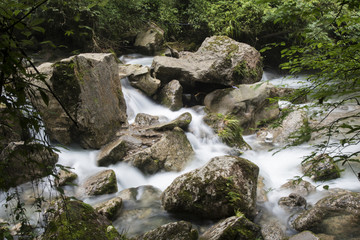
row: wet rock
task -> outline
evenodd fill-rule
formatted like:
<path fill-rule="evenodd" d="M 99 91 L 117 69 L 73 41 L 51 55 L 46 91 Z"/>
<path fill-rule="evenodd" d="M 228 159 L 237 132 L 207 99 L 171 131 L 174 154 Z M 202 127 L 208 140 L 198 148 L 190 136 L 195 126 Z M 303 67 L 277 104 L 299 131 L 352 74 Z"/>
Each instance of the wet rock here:
<path fill-rule="evenodd" d="M 286 239 L 286 234 L 285 236 L 286 228 L 286 227 L 280 223 L 278 219 L 272 218 L 268 219 L 268 218 L 265 219 L 260 221 L 259 224 L 261 227 L 261 233 L 264 240 L 281 240 Z"/>
<path fill-rule="evenodd" d="M 53 173 L 55 165 L 58 160 L 58 155 L 42 144 L 35 143 L 15 142 L 11 142 L 0 154 L 0 175 L 3 176 L 0 185 L 0 189 L 4 190 L 8 190 L 10 187 L 14 187 L 29 181 L 36 180 L 49 175 Z"/>
<path fill-rule="evenodd" d="M 158 124 L 147 129 L 151 129 L 157 131 L 161 131 L 172 130 L 176 127 L 178 127 L 184 130 L 186 130 L 191 122 L 192 120 L 192 116 L 189 112 L 185 112 L 175 119 L 167 123 Z"/>
<path fill-rule="evenodd" d="M 251 132 L 250 128 L 255 128 L 260 121 L 275 119 L 279 114 L 279 110 L 278 103 L 270 103 L 268 98 L 271 97 L 271 90 L 273 86 L 267 83 L 259 83 L 257 84 L 239 85 L 233 88 L 219 89 L 210 93 L 205 97 L 204 104 L 210 113 L 235 116 L 239 121 L 240 126 L 245 130 L 245 133 Z"/>
<path fill-rule="evenodd" d="M 127 201 L 136 201 L 137 196 L 138 192 L 138 188 L 127 188 L 129 189 L 125 189 L 120 192 L 119 191 L 118 197 L 122 198 L 122 200 Z"/>
<path fill-rule="evenodd" d="M 289 189 L 293 192 L 301 196 L 305 197 L 312 193 L 316 191 L 316 187 L 311 184 L 311 183 L 304 180 L 300 181 L 295 181 L 291 180 L 281 186 L 282 189 Z"/>
<path fill-rule="evenodd" d="M 168 223 L 146 233 L 141 236 L 134 238 L 134 240 L 154 240 L 152 239 L 161 240 L 167 240 L 171 239 L 182 240 L 197 240 L 198 238 L 198 233 L 196 229 L 193 229 L 191 223 L 184 221 L 180 221 L 178 222 Z"/>
<path fill-rule="evenodd" d="M 181 52 L 179 58 L 175 58 L 163 56 L 155 56 L 152 66 L 157 79 L 161 79 L 162 83 L 166 83 L 174 79 L 179 80 L 182 85 L 193 86 L 198 82 L 202 83 L 215 84 L 226 86 L 231 86 L 239 84 L 253 83 L 261 80 L 262 74 L 262 66 L 260 54 L 256 49 L 246 44 L 237 42 L 225 36 L 213 36 L 205 39 L 198 51 L 194 53 L 188 52 Z"/>
<path fill-rule="evenodd" d="M 318 181 L 325 181 L 338 178 L 340 177 L 340 170 L 339 168 L 330 156 L 326 154 L 322 154 L 315 156 L 313 159 L 302 164 L 302 170 L 305 175 L 311 177 L 313 180 Z"/>
<path fill-rule="evenodd" d="M 135 88 L 139 89 L 143 92 L 148 96 L 152 96 L 156 93 L 160 86 L 160 80 L 151 77 L 150 70 L 148 67 L 144 66 L 142 67 L 137 69 L 131 73 L 128 77 L 130 84 Z"/>
<path fill-rule="evenodd" d="M 279 127 L 263 129 L 257 132 L 257 137 L 259 141 L 270 143 L 276 143 L 283 144 L 294 143 L 295 141 L 300 144 L 301 143 L 310 140 L 311 136 L 311 132 L 305 130 L 308 126 L 308 119 L 305 112 L 300 110 L 295 110 L 288 114 L 282 121 Z M 301 134 L 297 134 L 296 131 L 301 131 Z M 296 136 L 299 136 L 299 138 L 292 138 Z"/>
<path fill-rule="evenodd" d="M 135 119 L 134 124 L 139 127 L 148 127 L 159 124 L 159 117 L 157 116 L 153 116 L 148 114 L 142 113 L 140 113 L 136 115 Z"/>
<path fill-rule="evenodd" d="M 106 239 L 117 240 L 122 238 L 122 237 L 111 224 L 111 222 L 105 217 L 98 213 L 89 205 L 77 200 L 71 200 L 67 199 L 65 200 L 59 200 L 51 206 L 47 213 L 47 225 L 41 239 L 47 240 L 68 239 L 86 239 L 101 240 Z"/>
<path fill-rule="evenodd" d="M 351 192 L 349 193 L 333 194 L 318 201 L 313 208 L 303 212 L 292 221 L 292 226 L 298 231 L 310 230 L 316 233 L 322 233 L 336 236 L 342 239 L 347 239 L 358 236 L 360 235 L 360 193 Z"/>
<path fill-rule="evenodd" d="M 257 188 L 257 202 L 260 203 L 264 203 L 268 201 L 267 193 L 265 189 L 264 178 L 261 176 L 258 177 Z"/>
<path fill-rule="evenodd" d="M 112 170 L 104 170 L 90 177 L 89 177 L 83 185 L 82 188 L 84 188 L 86 194 L 91 196 L 92 195 L 100 195 L 114 193 L 118 191 L 115 172 Z"/>
<path fill-rule="evenodd" d="M 288 197 L 281 197 L 278 202 L 279 205 L 283 208 L 292 212 L 298 210 L 299 208 L 303 209 L 306 208 L 307 203 L 305 198 L 295 193 L 291 193 Z"/>
<path fill-rule="evenodd" d="M 255 216 L 256 194 L 256 187 L 259 168 L 254 164 L 247 160 L 239 157 L 231 156 L 224 156 L 211 159 L 210 162 L 203 167 L 177 177 L 166 190 L 162 193 L 162 203 L 166 211 L 174 213 L 186 213 L 190 215 L 204 218 L 217 219 L 233 215 L 235 210 L 242 211 L 247 217 L 251 219 Z"/>
<path fill-rule="evenodd" d="M 304 231 L 302 232 L 297 234 L 289 238 L 289 240 L 321 240 L 321 238 L 320 238 L 313 233 L 309 231 Z"/>
<path fill-rule="evenodd" d="M 249 220 L 243 215 L 241 216 L 233 216 L 223 220 L 213 226 L 209 229 L 203 234 L 201 235 L 200 240 L 235 240 L 239 239 L 246 240 L 251 240 L 261 238 L 260 227 Z"/>
<path fill-rule="evenodd" d="M 164 31 L 154 23 L 148 23 L 140 33 L 136 36 L 136 40 L 135 41 L 134 46 L 139 48 L 139 50 L 147 54 L 154 54 L 162 48 L 162 45 L 164 41 Z"/>
<path fill-rule="evenodd" d="M 119 71 L 119 75 L 120 79 L 126 78 L 127 77 L 143 68 L 144 68 L 144 66 L 140 64 L 120 64 L 118 65 Z"/>
<path fill-rule="evenodd" d="M 168 108 L 173 111 L 177 111 L 183 107 L 182 97 L 183 91 L 183 89 L 181 85 L 178 80 L 172 80 L 164 86 L 160 92 L 159 97 L 160 103 Z"/>
<path fill-rule="evenodd" d="M 39 71 L 47 76 L 46 80 L 49 85 L 68 113 L 67 114 L 57 100 L 49 94 L 48 106 L 43 102 L 40 95 L 32 99 L 33 105 L 39 110 L 47 132 L 51 140 L 67 145 L 71 143 L 79 143 L 82 147 L 99 149 L 99 148 L 112 140 L 118 130 L 127 126 L 126 104 L 122 92 L 119 76 L 119 71 L 117 61 L 113 54 L 85 53 L 68 58 L 54 64 L 45 63 L 38 67 Z M 46 86 L 42 83 L 37 82 L 36 84 L 46 89 Z"/>
<path fill-rule="evenodd" d="M 58 174 L 58 179 L 55 180 L 57 185 L 59 186 L 63 186 L 68 185 L 68 184 L 73 182 L 74 181 L 78 178 L 78 175 L 75 173 L 69 170 L 60 170 L 60 172 Z"/>
<path fill-rule="evenodd" d="M 115 220 L 118 216 L 121 210 L 122 206 L 122 198 L 120 197 L 115 197 L 105 202 L 98 204 L 95 206 L 94 207 L 97 212 L 106 217 L 110 220 Z"/>

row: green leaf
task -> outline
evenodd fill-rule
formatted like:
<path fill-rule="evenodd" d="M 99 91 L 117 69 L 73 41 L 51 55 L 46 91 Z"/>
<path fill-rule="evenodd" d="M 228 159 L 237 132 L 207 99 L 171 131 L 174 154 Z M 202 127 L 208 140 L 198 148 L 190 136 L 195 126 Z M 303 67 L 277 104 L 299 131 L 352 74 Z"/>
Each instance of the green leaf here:
<path fill-rule="evenodd" d="M 37 26 L 32 27 L 33 30 L 43 33 L 45 33 L 45 29 L 41 27 Z"/>

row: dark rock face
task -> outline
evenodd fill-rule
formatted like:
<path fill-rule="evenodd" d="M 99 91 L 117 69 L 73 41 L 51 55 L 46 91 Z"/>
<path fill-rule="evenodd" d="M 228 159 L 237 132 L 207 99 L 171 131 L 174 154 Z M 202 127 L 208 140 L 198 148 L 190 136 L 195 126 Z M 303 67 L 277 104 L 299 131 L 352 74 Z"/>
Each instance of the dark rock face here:
<path fill-rule="evenodd" d="M 243 216 L 233 216 L 219 222 L 206 231 L 205 233 L 201 235 L 200 240 L 236 240 L 240 239 L 245 240 L 251 240 L 261 238 L 261 234 L 260 227 L 249 220 Z"/>
<path fill-rule="evenodd" d="M 162 193 L 162 203 L 166 211 L 177 213 L 187 213 L 194 216 L 204 218 L 217 219 L 233 215 L 235 210 L 240 210 L 248 217 L 252 219 L 255 215 L 256 193 L 257 178 L 259 169 L 256 165 L 245 159 L 233 156 L 225 156 L 221 157 L 216 157 L 203 167 L 182 175 L 175 179 L 169 187 Z"/>
<path fill-rule="evenodd" d="M 285 209 L 289 211 L 295 211 L 300 208 L 302 209 L 306 208 L 307 203 L 305 198 L 295 193 L 291 193 L 288 197 L 283 197 L 279 199 L 278 204 Z"/>
<path fill-rule="evenodd" d="M 7 190 L 11 187 L 14 187 L 29 181 L 38 179 L 51 174 L 53 172 L 56 163 L 58 159 L 58 155 L 49 149 L 42 145 L 37 143 L 30 143 L 26 144 L 23 142 L 11 142 L 0 154 L 0 174 L 3 176 L 7 176 L 2 178 L 3 180 L 0 184 L 0 189 Z"/>
<path fill-rule="evenodd" d="M 47 240 L 70 239 L 88 239 L 101 240 L 105 239 L 114 240 L 118 240 L 122 237 L 111 224 L 111 222 L 105 217 L 97 212 L 89 205 L 77 200 L 73 201 L 67 199 L 63 201 L 60 200 L 53 204 L 48 212 L 48 221 L 42 239 Z"/>
<path fill-rule="evenodd" d="M 349 239 L 352 237 L 358 237 L 360 234 L 360 193 L 350 192 L 345 193 L 334 194 L 324 198 L 317 202 L 314 207 L 302 213 L 292 222 L 292 226 L 298 231 L 310 230 L 316 233 L 322 233 L 336 236 L 345 239 Z"/>
<path fill-rule="evenodd" d="M 246 44 L 237 42 L 225 36 L 213 36 L 205 39 L 198 51 L 194 53 L 188 52 L 181 52 L 179 58 L 175 58 L 163 56 L 158 56 L 154 58 L 153 65 L 155 76 L 162 81 L 163 84 L 175 79 L 179 80 L 181 84 L 192 86 L 197 82 L 203 83 L 216 84 L 224 86 L 231 86 L 239 84 L 245 84 L 257 82 L 261 80 L 263 70 L 259 51 Z"/>
<path fill-rule="evenodd" d="M 85 148 L 93 148 L 97 149 L 111 141 L 117 131 L 122 128 L 127 126 L 126 104 L 122 92 L 119 75 L 119 69 L 114 55 L 110 54 L 82 54 L 66 59 L 54 64 L 46 63 L 39 66 L 40 72 L 47 75 L 47 81 L 62 104 L 69 114 L 66 114 L 63 108 L 55 98 L 50 95 L 48 105 L 44 104 L 39 95 L 37 99 L 32 99 L 33 104 L 40 112 L 45 125 L 46 131 L 49 135 L 51 139 L 65 145 L 72 143 L 78 143 Z M 37 83 L 40 85 L 44 83 Z"/>
<path fill-rule="evenodd" d="M 166 224 L 157 228 L 146 233 L 141 236 L 135 238 L 134 240 L 154 240 L 152 239 L 161 240 L 168 240 L 172 239 L 177 240 L 197 240 L 198 238 L 198 234 L 197 230 L 193 229 L 191 223 L 183 221 L 178 221 L 180 222 L 177 222 Z"/>

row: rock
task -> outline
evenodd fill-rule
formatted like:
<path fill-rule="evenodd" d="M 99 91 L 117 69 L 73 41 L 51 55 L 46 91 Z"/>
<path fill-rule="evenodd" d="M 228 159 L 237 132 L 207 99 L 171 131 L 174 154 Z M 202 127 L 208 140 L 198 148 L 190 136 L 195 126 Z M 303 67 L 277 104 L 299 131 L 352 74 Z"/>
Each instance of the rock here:
<path fill-rule="evenodd" d="M 60 172 L 58 174 L 58 179 L 55 180 L 58 187 L 59 186 L 63 186 L 67 185 L 72 182 L 78 178 L 78 175 L 76 173 L 72 172 L 69 170 L 60 170 Z"/>
<path fill-rule="evenodd" d="M 261 227 L 261 233 L 264 240 L 281 240 L 286 239 L 286 234 L 285 236 L 286 228 L 286 227 L 280 223 L 278 219 L 272 218 L 268 219 L 268 217 L 266 220 L 262 220 L 258 223 Z"/>
<path fill-rule="evenodd" d="M 157 116 L 153 116 L 148 114 L 142 113 L 138 113 L 135 118 L 134 124 L 139 127 L 149 127 L 153 125 L 156 125 L 160 123 L 159 121 L 159 117 Z"/>
<path fill-rule="evenodd" d="M 289 238 L 289 240 L 321 240 L 321 238 L 320 238 L 313 233 L 309 231 L 304 231 L 302 232 L 297 234 Z"/>
<path fill-rule="evenodd" d="M 166 47 L 168 48 L 166 49 L 164 55 L 168 57 L 178 58 L 180 57 L 179 53 L 176 49 L 172 48 L 171 47 L 167 45 Z"/>
<path fill-rule="evenodd" d="M 301 209 L 305 209 L 307 204 L 306 199 L 303 197 L 295 193 L 291 193 L 288 197 L 281 197 L 278 202 L 279 205 L 286 210 L 290 211 L 291 212 L 296 211 L 300 208 Z"/>
<path fill-rule="evenodd" d="M 58 160 L 58 155 L 51 150 L 50 148 L 38 143 L 12 142 L 0 153 L 0 175 L 3 176 L 0 185 L 0 189 L 7 191 L 10 187 L 14 187 L 29 181 L 36 180 L 45 176 L 51 175 L 54 171 L 55 165 Z"/>
<path fill-rule="evenodd" d="M 341 239 L 349 239 L 352 237 L 360 236 L 360 193 L 354 192 L 349 193 L 333 194 L 318 201 L 313 208 L 303 212 L 292 221 L 292 226 L 298 231 L 310 230 L 316 233 L 322 233 L 335 236 Z"/>
<path fill-rule="evenodd" d="M 303 104 L 308 102 L 306 93 L 304 96 L 304 94 L 295 98 L 294 99 L 294 95 L 298 89 L 282 87 L 275 87 L 274 90 L 275 94 L 280 98 L 286 101 L 290 101 L 291 103 L 298 104 Z"/>
<path fill-rule="evenodd" d="M 122 206 L 122 198 L 120 197 L 116 197 L 104 202 L 103 202 L 94 206 L 95 210 L 102 215 L 106 217 L 110 220 L 115 220 L 118 216 L 121 210 Z"/>
<path fill-rule="evenodd" d="M 152 66 L 157 79 L 161 79 L 162 83 L 166 83 L 174 79 L 180 80 L 181 85 L 194 86 L 196 82 L 211 84 L 216 84 L 224 86 L 231 86 L 239 84 L 253 83 L 261 80 L 263 70 L 262 66 L 260 53 L 254 48 L 246 44 L 237 42 L 225 36 L 214 36 L 205 39 L 198 51 L 194 53 L 188 52 L 181 52 L 179 59 L 175 58 L 163 56 L 155 56 Z"/>
<path fill-rule="evenodd" d="M 74 56 L 70 58 L 62 60 L 54 64 L 46 63 L 38 67 L 39 71 L 47 76 L 46 81 L 69 114 L 66 114 L 63 108 L 53 96 L 49 95 L 49 101 L 47 106 L 42 100 L 40 95 L 32 98 L 33 105 L 40 111 L 45 127 L 50 139 L 65 145 L 72 143 L 78 143 L 85 148 L 93 148 L 98 149 L 113 139 L 117 131 L 122 128 L 127 126 L 126 104 L 122 92 L 119 76 L 119 71 L 117 61 L 113 54 L 87 53 Z M 43 83 L 35 83 L 38 85 L 46 88 Z"/>
<path fill-rule="evenodd" d="M 83 185 L 82 188 L 84 188 L 86 194 L 91 196 L 94 195 L 98 195 L 114 193 L 118 191 L 115 172 L 112 170 L 104 170 L 90 177 L 89 177 Z"/>
<path fill-rule="evenodd" d="M 187 114 L 184 114 L 185 118 L 181 117 L 172 125 L 173 129 L 168 131 L 157 132 L 150 129 L 132 129 L 117 140 L 102 148 L 98 156 L 98 164 L 103 166 L 121 161 L 126 162 L 138 168 L 145 173 L 152 174 L 163 170 L 166 171 L 181 171 L 192 159 L 194 152 L 183 130 L 175 125 L 183 126 L 188 121 Z M 172 129 L 167 125 L 158 125 L 159 129 Z"/>
<path fill-rule="evenodd" d="M 160 93 L 160 103 L 165 106 L 169 108 L 170 110 L 175 111 L 180 109 L 184 106 L 183 105 L 182 99 L 183 89 L 178 80 L 172 80 L 163 87 Z"/>
<path fill-rule="evenodd" d="M 338 178 L 340 177 L 340 170 L 339 168 L 330 156 L 326 154 L 322 154 L 315 156 L 313 159 L 302 164 L 302 170 L 305 175 L 311 177 L 313 180 L 318 181 L 325 181 Z"/>
<path fill-rule="evenodd" d="M 154 23 L 149 23 L 147 27 L 137 35 L 134 45 L 134 46 L 139 48 L 139 50 L 140 50 L 147 54 L 154 54 L 161 49 L 162 45 L 164 41 L 164 31 L 160 28 Z"/>
<path fill-rule="evenodd" d="M 258 177 L 257 188 L 257 202 L 260 203 L 264 203 L 268 201 L 267 193 L 265 189 L 264 178 L 261 176 Z"/>
<path fill-rule="evenodd" d="M 178 222 L 168 223 L 146 233 L 141 236 L 135 238 L 135 240 L 154 240 L 152 239 L 161 240 L 167 240 L 171 239 L 178 240 L 197 240 L 198 238 L 198 234 L 197 230 L 192 228 L 192 224 L 188 222 L 184 221 L 180 221 Z"/>
<path fill-rule="evenodd" d="M 232 216 L 236 210 L 242 211 L 248 218 L 253 219 L 255 215 L 256 195 L 256 187 L 259 168 L 254 164 L 247 160 L 239 157 L 231 156 L 214 157 L 205 166 L 182 175 L 176 178 L 166 190 L 162 193 L 162 203 L 166 211 L 174 213 L 186 213 L 198 217 L 213 219 L 217 219 Z"/>
<path fill-rule="evenodd" d="M 144 66 L 140 64 L 120 64 L 118 65 L 119 71 L 119 75 L 120 79 L 126 78 L 127 77 L 144 68 Z"/>
<path fill-rule="evenodd" d="M 143 67 L 137 69 L 128 76 L 129 81 L 131 85 L 135 88 L 139 89 L 143 92 L 148 96 L 152 96 L 156 93 L 159 88 L 161 83 L 160 80 L 153 78 L 150 74 L 150 70 L 147 66 L 143 66 Z"/>
<path fill-rule="evenodd" d="M 311 184 L 311 183 L 304 180 L 299 181 L 295 181 L 291 180 L 281 186 L 282 189 L 289 189 L 293 192 L 301 196 L 305 197 L 312 193 L 316 191 L 316 187 Z"/>
<path fill-rule="evenodd" d="M 122 239 L 122 237 L 111 224 L 111 222 L 105 217 L 99 214 L 89 205 L 77 200 L 72 200 L 67 199 L 63 200 L 59 200 L 48 210 L 47 225 L 41 239 L 47 240 L 68 239 L 83 239 L 104 240 L 102 239 L 117 240 Z"/>
<path fill-rule="evenodd" d="M 233 216 L 223 220 L 213 226 L 209 229 L 203 234 L 201 235 L 200 240 L 239 240 L 237 239 L 246 240 L 251 240 L 261 238 L 260 227 L 249 220 L 243 215 L 241 216 Z"/>
<path fill-rule="evenodd" d="M 204 102 L 205 106 L 211 113 L 236 116 L 239 121 L 240 126 L 244 129 L 245 133 L 251 132 L 250 128 L 255 128 L 260 121 L 270 120 L 278 117 L 279 113 L 278 103 L 272 103 L 267 99 L 272 96 L 271 89 L 274 87 L 268 83 L 257 83 L 259 84 L 240 85 L 236 87 L 216 90 L 206 95 Z"/>
<path fill-rule="evenodd" d="M 189 112 L 185 112 L 175 119 L 169 122 L 155 125 L 148 128 L 156 131 L 163 131 L 172 130 L 176 127 L 178 127 L 184 130 L 188 130 L 187 129 L 192 120 L 192 116 Z"/>
<path fill-rule="evenodd" d="M 311 136 L 311 132 L 308 128 L 308 120 L 307 116 L 305 112 L 300 110 L 296 110 L 291 112 L 284 118 L 279 126 L 275 128 L 270 128 L 257 132 L 257 138 L 263 142 L 267 142 L 283 144 L 293 143 L 297 142 L 299 144 L 306 141 L 310 140 Z M 301 138 L 292 138 L 298 136 Z M 297 131 L 301 131 L 298 134 Z"/>

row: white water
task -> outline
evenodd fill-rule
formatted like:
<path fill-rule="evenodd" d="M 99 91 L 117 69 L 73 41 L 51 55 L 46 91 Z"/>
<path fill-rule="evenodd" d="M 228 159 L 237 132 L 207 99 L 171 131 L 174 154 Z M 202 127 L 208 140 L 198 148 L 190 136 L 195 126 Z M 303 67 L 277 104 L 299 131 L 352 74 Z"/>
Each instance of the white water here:
<path fill-rule="evenodd" d="M 96 157 L 99 151 L 87 150 L 83 150 L 78 148 L 62 149 L 59 155 L 59 164 L 71 167 L 75 173 L 79 175 L 78 183 L 79 185 L 90 176 L 104 169 L 112 169 L 116 172 L 119 190 L 146 185 L 151 185 L 163 190 L 178 176 L 184 173 L 204 165 L 213 157 L 229 154 L 231 149 L 225 145 L 221 143 L 213 132 L 202 120 L 204 113 L 201 107 L 189 109 L 184 108 L 174 112 L 153 102 L 139 91 L 131 87 L 127 80 L 123 78 L 122 83 L 124 96 L 127 104 L 127 111 L 129 118 L 129 123 L 133 122 L 137 113 L 146 113 L 152 115 L 160 116 L 162 121 L 170 121 L 185 112 L 190 112 L 193 119 L 186 134 L 195 152 L 195 158 L 183 172 L 164 172 L 149 176 L 145 175 L 137 169 L 124 163 L 120 163 L 106 167 L 98 167 L 96 164 Z M 282 151 L 275 155 L 266 148 L 258 144 L 254 135 L 245 137 L 245 140 L 252 146 L 253 150 L 247 151 L 241 156 L 248 159 L 258 165 L 260 169 L 260 175 L 264 177 L 265 189 L 269 191 L 268 196 L 269 201 L 264 206 L 282 221 L 286 225 L 288 214 L 278 207 L 277 203 L 280 197 L 287 196 L 290 192 L 283 190 L 278 190 L 280 186 L 296 176 L 302 176 L 300 164 L 304 157 L 312 151 L 311 146 L 307 144 Z M 348 169 L 342 174 L 342 178 L 326 182 L 331 188 L 339 188 L 348 189 L 353 191 L 360 192 L 360 185 L 355 175 Z M 282 85 L 287 84 L 293 87 L 298 85 L 299 79 L 288 79 L 269 73 L 265 73 L 262 81 L 269 81 L 275 85 Z M 130 58 L 123 57 L 121 60 L 129 64 L 140 64 L 150 66 L 152 61 L 152 57 L 140 57 L 135 55 Z M 86 198 L 78 194 L 77 197 L 91 204 L 96 204 L 111 196 L 106 196 L 95 198 Z M 324 194 L 325 190 L 320 186 L 317 193 L 308 197 L 308 202 L 314 203 Z M 76 191 L 72 186 L 65 189 L 68 193 L 76 195 Z M 309 179 L 304 179 L 311 182 L 316 186 L 316 184 Z"/>

